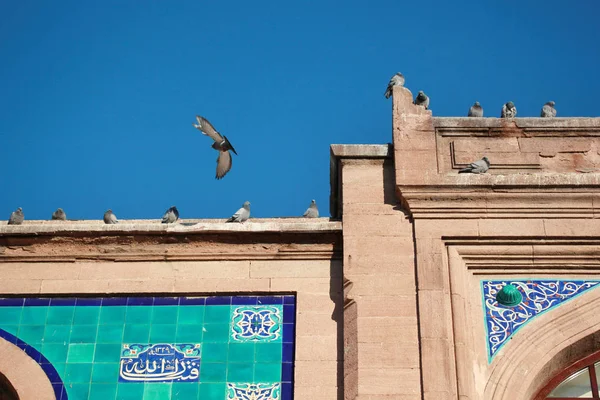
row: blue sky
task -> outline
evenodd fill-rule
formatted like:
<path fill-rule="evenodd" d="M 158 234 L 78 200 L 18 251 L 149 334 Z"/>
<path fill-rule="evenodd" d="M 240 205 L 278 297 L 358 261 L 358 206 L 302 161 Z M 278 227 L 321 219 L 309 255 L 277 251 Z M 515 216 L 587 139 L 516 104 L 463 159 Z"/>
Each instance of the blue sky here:
<path fill-rule="evenodd" d="M 249 199 L 254 217 L 300 216 L 314 197 L 323 215 L 329 215 L 329 145 L 333 143 L 386 143 L 391 141 L 391 102 L 382 97 L 388 80 L 397 71 L 402 71 L 413 94 L 422 89 L 431 97 L 431 108 L 435 116 L 464 116 L 475 99 L 481 101 L 487 116 L 498 116 L 502 103 L 513 100 L 521 116 L 537 116 L 544 101 L 555 100 L 559 116 L 598 116 L 600 108 L 595 98 L 600 91 L 599 0 L 545 1 L 539 10 L 539 2 L 459 1 L 405 2 L 401 1 L 291 2 L 117 1 L 87 2 L 64 0 L 57 2 L 35 1 L 0 2 L 0 218 L 7 219 L 11 211 L 22 206 L 27 219 L 47 219 L 58 206 L 72 219 L 99 219 L 108 207 L 120 218 L 159 218 L 170 205 L 177 205 L 183 218 L 226 218 Z M 192 127 L 196 113 L 205 116 L 230 139 L 240 156 L 233 156 L 233 169 L 222 181 L 214 180 L 216 152 L 210 148 L 211 141 Z"/>

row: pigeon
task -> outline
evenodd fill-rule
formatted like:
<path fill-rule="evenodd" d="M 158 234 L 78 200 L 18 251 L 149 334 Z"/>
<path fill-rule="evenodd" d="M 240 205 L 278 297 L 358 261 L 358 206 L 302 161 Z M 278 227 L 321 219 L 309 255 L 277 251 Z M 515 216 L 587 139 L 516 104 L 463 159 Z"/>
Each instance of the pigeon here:
<path fill-rule="evenodd" d="M 517 113 L 517 109 L 512 101 L 510 101 L 503 105 L 501 113 L 501 118 L 512 118 L 516 117 Z"/>
<path fill-rule="evenodd" d="M 228 173 L 232 166 L 232 158 L 229 150 L 233 151 L 236 155 L 238 154 L 226 137 L 218 132 L 216 130 L 207 119 L 200 116 L 196 116 L 198 124 L 193 124 L 193 126 L 202 132 L 202 134 L 209 136 L 214 142 L 211 147 L 219 152 L 219 155 L 217 159 L 216 179 L 221 179 Z"/>
<path fill-rule="evenodd" d="M 477 174 L 484 173 L 489 169 L 490 163 L 487 157 L 484 156 L 482 159 L 477 161 L 470 164 L 465 168 L 462 169 L 457 172 L 459 173 L 470 173 Z"/>
<path fill-rule="evenodd" d="M 104 219 L 105 224 L 114 224 L 118 223 L 117 217 L 113 213 L 111 209 L 108 209 L 104 214 L 103 221 Z"/>
<path fill-rule="evenodd" d="M 319 213 L 318 208 L 316 204 L 316 202 L 313 198 L 309 207 L 305 212 L 303 215 L 303 217 L 310 218 L 317 218 L 319 217 Z"/>
<path fill-rule="evenodd" d="M 556 109 L 554 108 L 555 104 L 555 102 L 553 101 L 549 101 L 542 107 L 541 114 L 540 116 L 544 118 L 549 118 L 556 117 Z"/>
<path fill-rule="evenodd" d="M 250 203 L 251 202 L 247 201 L 243 204 L 242 208 L 238 209 L 226 222 L 238 222 L 242 223 L 246 221 L 250 216 Z"/>
<path fill-rule="evenodd" d="M 12 212 L 8 221 L 8 225 L 21 225 L 24 220 L 24 215 L 20 206 L 16 211 Z"/>
<path fill-rule="evenodd" d="M 402 73 L 398 72 L 390 79 L 390 80 L 384 95 L 385 95 L 386 99 L 388 98 L 392 95 L 393 87 L 396 86 L 403 86 L 405 82 L 405 79 Z"/>
<path fill-rule="evenodd" d="M 176 222 L 179 218 L 179 213 L 176 207 L 172 205 L 165 213 L 162 218 L 162 223 L 172 223 Z"/>
<path fill-rule="evenodd" d="M 417 96 L 415 100 L 414 99 L 414 104 L 417 105 L 422 106 L 426 109 L 428 109 L 429 105 L 429 98 L 423 91 L 419 91 Z"/>
<path fill-rule="evenodd" d="M 66 214 L 63 210 L 62 208 L 58 208 L 52 215 L 52 220 L 60 220 L 64 221 L 68 218 L 66 218 Z"/>
<path fill-rule="evenodd" d="M 470 108 L 468 113 L 468 117 L 483 117 L 483 109 L 478 101 L 476 101 Z"/>

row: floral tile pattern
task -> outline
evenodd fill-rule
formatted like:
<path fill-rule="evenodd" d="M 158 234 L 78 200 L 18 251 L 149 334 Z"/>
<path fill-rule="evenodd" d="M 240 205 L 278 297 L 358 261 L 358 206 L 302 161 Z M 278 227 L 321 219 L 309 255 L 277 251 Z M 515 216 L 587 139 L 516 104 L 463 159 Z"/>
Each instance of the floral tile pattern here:
<path fill-rule="evenodd" d="M 281 338 L 282 306 L 246 306 L 244 307 L 238 307 L 233 309 L 232 322 L 232 336 L 233 340 L 242 342 L 247 341 L 252 341 L 259 342 L 264 341 L 268 342 L 277 340 Z"/>
<path fill-rule="evenodd" d="M 280 400 L 280 383 L 259 383 L 255 384 L 243 383 L 228 383 L 228 391 L 227 400 Z"/>
<path fill-rule="evenodd" d="M 495 355 L 516 332 L 535 317 L 560 305 L 593 288 L 598 287 L 599 280 L 547 280 L 481 280 L 485 320 L 488 362 L 491 362 Z M 495 297 L 506 284 L 514 285 L 521 293 L 523 300 L 518 304 L 511 307 L 499 304 Z"/>

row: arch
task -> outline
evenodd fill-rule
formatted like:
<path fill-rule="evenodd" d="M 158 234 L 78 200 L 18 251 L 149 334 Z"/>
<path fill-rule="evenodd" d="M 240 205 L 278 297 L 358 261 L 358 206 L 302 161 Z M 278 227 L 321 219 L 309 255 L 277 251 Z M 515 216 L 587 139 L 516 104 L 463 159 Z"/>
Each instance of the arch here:
<path fill-rule="evenodd" d="M 0 372 L 0 400 L 20 400 L 16 390 L 9 380 Z"/>
<path fill-rule="evenodd" d="M 22 350 L 14 344 L 0 337 L 0 372 L 16 391 L 19 400 L 57 400 L 51 383 L 46 374 L 39 364 Z"/>
<path fill-rule="evenodd" d="M 511 341 L 496 358 L 492 364 L 492 369 L 485 390 L 485 399 L 496 400 L 531 399 L 558 373 L 584 357 L 597 351 L 600 340 L 600 315 L 597 311 L 600 304 L 600 290 L 593 290 L 537 318 L 521 330 L 519 335 L 515 335 Z"/>

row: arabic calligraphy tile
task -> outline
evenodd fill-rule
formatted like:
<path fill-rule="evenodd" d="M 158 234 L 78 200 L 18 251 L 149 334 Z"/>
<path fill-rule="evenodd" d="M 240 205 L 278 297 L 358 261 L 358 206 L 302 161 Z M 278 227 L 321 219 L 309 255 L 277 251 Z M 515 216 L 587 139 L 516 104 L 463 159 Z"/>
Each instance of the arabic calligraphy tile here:
<path fill-rule="evenodd" d="M 89 395 L 90 388 L 90 384 L 89 382 L 87 383 L 74 383 L 69 385 L 68 390 L 68 394 L 71 399 L 88 399 Z"/>
<path fill-rule="evenodd" d="M 113 383 L 118 381 L 119 375 L 119 362 L 111 363 L 100 363 L 96 362 L 93 364 L 92 375 L 92 383 Z"/>
<path fill-rule="evenodd" d="M 204 323 L 204 318 L 205 306 L 179 306 L 178 311 L 178 324 L 193 324 L 195 325 Z"/>
<path fill-rule="evenodd" d="M 257 343 L 256 346 L 255 362 L 280 362 L 282 358 L 282 343 Z"/>
<path fill-rule="evenodd" d="M 18 333 L 18 337 L 22 340 L 30 344 L 41 344 L 44 336 L 45 326 L 43 325 L 20 325 Z"/>
<path fill-rule="evenodd" d="M 72 324 L 74 313 L 75 306 L 63 306 L 59 307 L 49 307 L 47 315 L 46 324 L 61 324 L 68 325 Z"/>
<path fill-rule="evenodd" d="M 150 343 L 175 343 L 177 325 L 173 324 L 169 325 L 155 325 L 153 324 L 150 331 Z"/>
<path fill-rule="evenodd" d="M 94 362 L 106 363 L 115 362 L 119 362 L 122 347 L 121 344 L 113 343 L 115 344 L 96 344 L 96 346 Z"/>
<path fill-rule="evenodd" d="M 202 342 L 203 334 L 202 325 L 177 325 L 176 340 L 177 343 L 188 342 Z"/>
<path fill-rule="evenodd" d="M 144 387 L 144 383 L 117 383 L 117 400 L 138 400 L 143 399 Z"/>
<path fill-rule="evenodd" d="M 254 381 L 265 381 L 270 382 L 277 381 L 281 381 L 282 373 L 282 366 L 280 362 L 276 363 L 256 363 L 255 368 Z"/>
<path fill-rule="evenodd" d="M 283 322 L 286 323 L 294 323 L 296 315 L 295 310 L 295 306 L 291 305 L 284 305 L 283 308 Z"/>
<path fill-rule="evenodd" d="M 48 298 L 25 298 L 24 301 L 24 306 L 49 306 L 50 304 L 50 299 Z"/>
<path fill-rule="evenodd" d="M 126 306 L 102 306 L 100 309 L 100 314 L 99 325 L 122 325 L 125 320 L 126 310 Z"/>
<path fill-rule="evenodd" d="M 283 304 L 286 305 L 295 305 L 295 296 L 289 295 L 287 296 L 283 296 Z"/>
<path fill-rule="evenodd" d="M 91 378 L 92 368 L 92 363 L 85 363 L 71 364 L 67 363 L 65 371 L 64 382 L 68 384 L 69 383 L 89 383 Z"/>
<path fill-rule="evenodd" d="M 242 306 L 233 308 L 232 315 L 232 326 L 231 324 L 232 338 L 235 341 L 275 341 L 281 338 L 281 322 L 282 306 Z"/>
<path fill-rule="evenodd" d="M 125 320 L 127 324 L 149 324 L 151 321 L 152 311 L 152 307 L 148 306 L 127 306 L 126 313 L 126 318 Z"/>
<path fill-rule="evenodd" d="M 281 371 L 281 381 L 284 382 L 292 382 L 293 380 L 294 373 L 293 372 L 293 363 L 289 362 L 285 362 L 282 364 Z"/>
<path fill-rule="evenodd" d="M 148 342 L 149 338 L 151 325 L 145 324 L 126 324 L 124 329 L 123 342 Z"/>
<path fill-rule="evenodd" d="M 116 399 L 116 395 L 117 387 L 116 383 L 112 384 L 92 384 L 90 390 L 90 394 L 88 400 L 111 400 Z"/>
<path fill-rule="evenodd" d="M 124 297 L 105 297 L 103 298 L 102 299 L 102 305 L 103 307 L 108 306 L 125 306 L 127 303 L 128 298 Z"/>
<path fill-rule="evenodd" d="M 216 305 L 212 306 L 205 306 L 204 324 L 213 323 L 229 323 L 230 319 L 231 306 L 226 305 Z"/>
<path fill-rule="evenodd" d="M 202 367 L 200 371 L 200 382 L 205 383 L 216 383 L 220 382 L 222 383 L 226 382 L 227 370 L 227 364 L 223 363 L 210 363 L 202 363 Z"/>
<path fill-rule="evenodd" d="M 227 383 L 227 400 L 280 400 L 280 391 L 281 391 L 279 383 Z"/>
<path fill-rule="evenodd" d="M 78 306 L 94 306 L 98 307 L 101 306 L 102 300 L 102 298 L 77 298 L 76 301 L 75 305 Z"/>
<path fill-rule="evenodd" d="M 207 400 L 217 400 L 224 399 L 226 395 L 226 385 L 224 380 L 222 383 L 204 383 L 204 382 L 199 385 L 199 392 L 198 399 Z"/>
<path fill-rule="evenodd" d="M 71 328 L 70 343 L 95 343 L 97 334 L 97 325 L 73 325 Z"/>
<path fill-rule="evenodd" d="M 283 328 L 282 341 L 285 343 L 293 343 L 294 339 L 294 324 L 283 323 Z"/>
<path fill-rule="evenodd" d="M 0 307 L 12 306 L 13 307 L 20 307 L 24 305 L 25 298 L 0 298 Z"/>
<path fill-rule="evenodd" d="M 44 332 L 44 343 L 58 343 L 69 342 L 71 329 L 71 325 L 58 325 L 46 324 Z"/>
<path fill-rule="evenodd" d="M 225 343 L 229 342 L 229 336 L 230 324 L 203 324 L 203 342 L 221 342 Z"/>
<path fill-rule="evenodd" d="M 232 305 L 257 305 L 258 300 L 257 296 L 233 296 L 232 299 Z"/>
<path fill-rule="evenodd" d="M 98 328 L 98 333 L 96 343 L 100 344 L 107 343 L 120 343 L 123 341 L 124 331 L 124 326 L 120 325 L 100 325 Z"/>
<path fill-rule="evenodd" d="M 278 305 L 283 304 L 283 297 L 281 296 L 261 296 L 259 297 L 258 298 L 258 305 Z"/>
<path fill-rule="evenodd" d="M 154 300 L 154 305 L 178 305 L 179 303 L 179 297 L 155 297 Z"/>
<path fill-rule="evenodd" d="M 82 344 L 70 343 L 67 355 L 67 363 L 90 363 L 93 361 L 95 346 L 94 344 Z"/>
<path fill-rule="evenodd" d="M 231 296 L 212 296 L 206 298 L 206 304 L 207 306 L 212 305 L 231 305 Z"/>
<path fill-rule="evenodd" d="M 174 345 L 163 343 L 157 344 L 125 344 L 121 355 L 119 379 L 120 382 L 171 382 L 175 381 L 192 382 L 198 381 L 200 368 L 200 348 L 198 344 L 184 344 Z"/>
<path fill-rule="evenodd" d="M 75 306 L 76 302 L 76 298 L 51 298 L 50 301 L 50 306 Z"/>
<path fill-rule="evenodd" d="M 73 321 L 74 324 L 93 324 L 97 325 L 99 321 L 100 307 L 80 306 L 76 306 L 75 309 Z"/>
<path fill-rule="evenodd" d="M 153 305 L 154 301 L 154 297 L 128 297 L 127 300 L 127 305 L 130 306 L 149 306 Z"/>
<path fill-rule="evenodd" d="M 181 296 L 179 305 L 205 305 L 206 298 L 204 297 L 182 297 Z"/>
<path fill-rule="evenodd" d="M 283 343 L 282 346 L 282 362 L 293 362 L 294 348 L 294 344 L 292 343 Z"/>
<path fill-rule="evenodd" d="M 255 358 L 256 344 L 255 342 L 241 342 L 239 343 L 233 342 L 229 344 L 229 350 L 227 362 L 231 363 L 246 362 L 254 362 Z"/>

